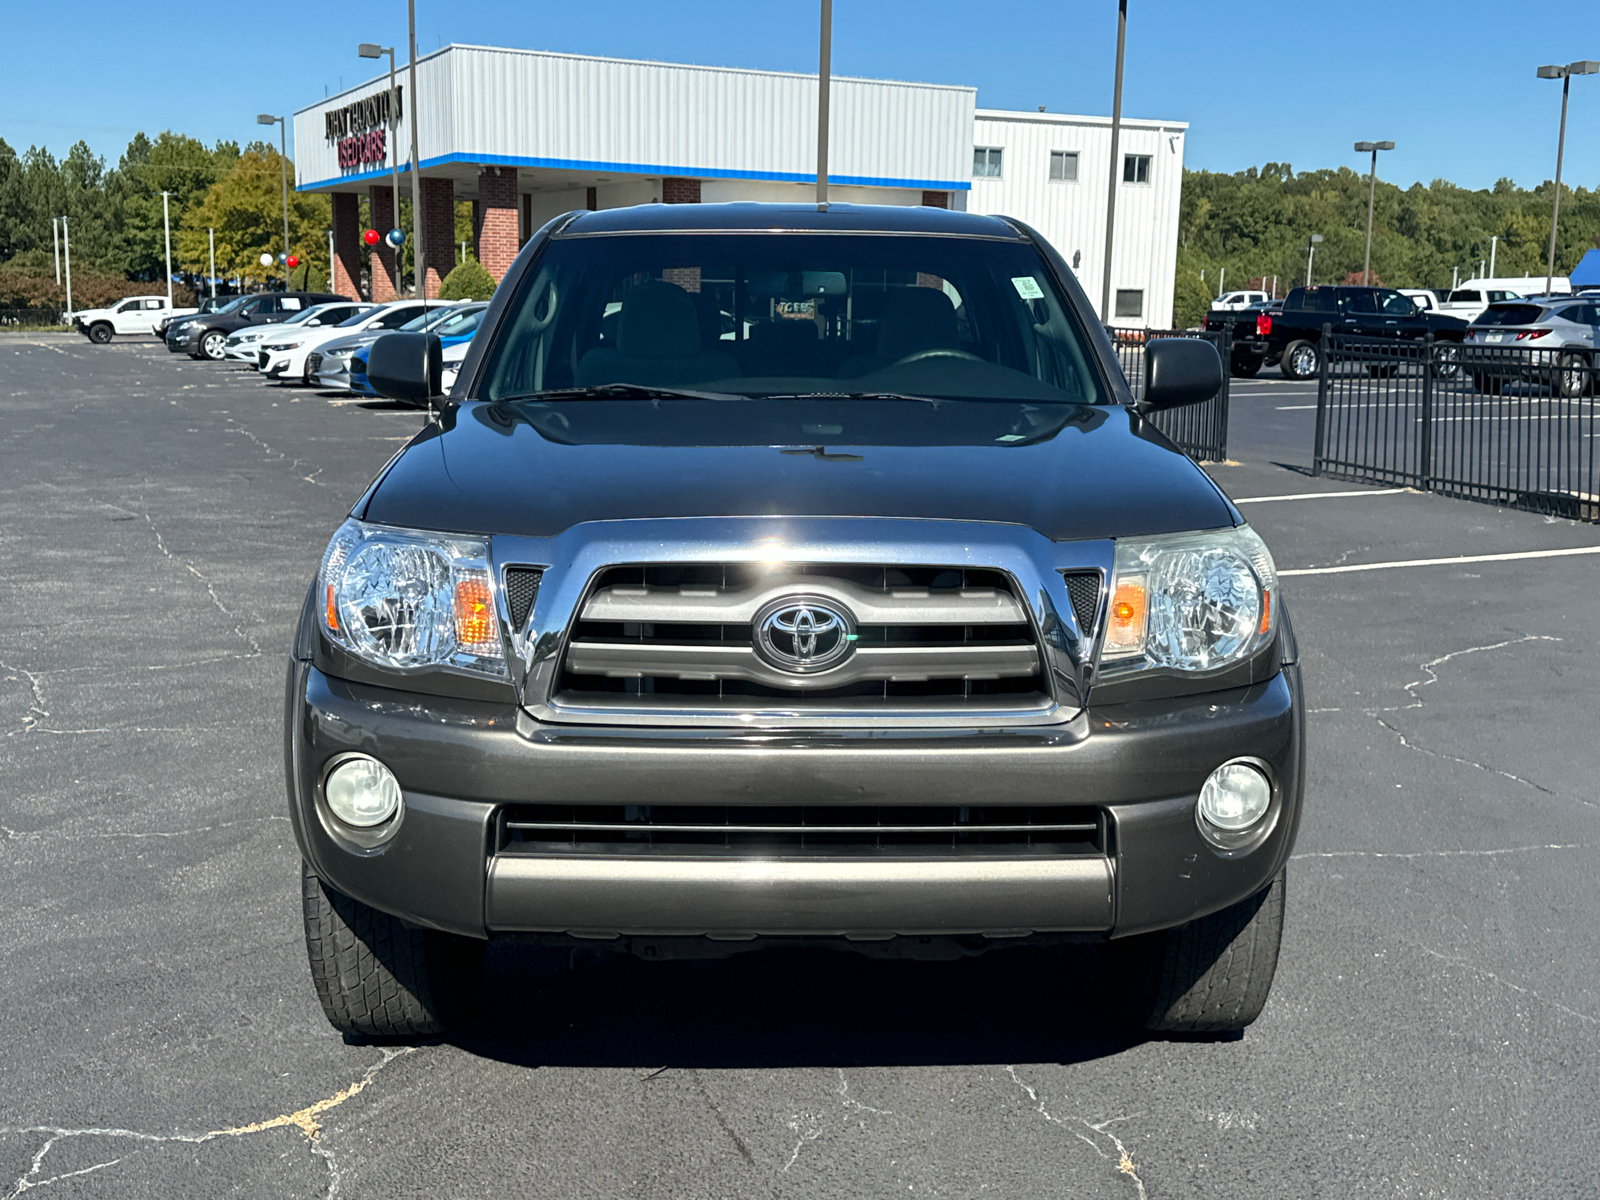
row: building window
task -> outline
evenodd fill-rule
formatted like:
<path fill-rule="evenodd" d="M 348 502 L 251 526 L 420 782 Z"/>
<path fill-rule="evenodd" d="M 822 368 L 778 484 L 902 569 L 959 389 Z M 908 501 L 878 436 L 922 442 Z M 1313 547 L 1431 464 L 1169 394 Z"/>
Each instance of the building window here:
<path fill-rule="evenodd" d="M 1116 289 L 1114 313 L 1117 318 L 1143 318 L 1143 289 Z"/>
<path fill-rule="evenodd" d="M 1150 180 L 1151 155 L 1125 155 L 1124 160 L 1123 183 L 1147 184 Z"/>
<path fill-rule="evenodd" d="M 991 147 L 976 147 L 974 151 L 973 176 L 978 177 L 1001 177 L 1003 148 Z"/>
<path fill-rule="evenodd" d="M 1053 182 L 1076 182 L 1078 178 L 1078 156 L 1077 152 L 1057 151 L 1050 151 L 1050 160 L 1049 179 Z"/>

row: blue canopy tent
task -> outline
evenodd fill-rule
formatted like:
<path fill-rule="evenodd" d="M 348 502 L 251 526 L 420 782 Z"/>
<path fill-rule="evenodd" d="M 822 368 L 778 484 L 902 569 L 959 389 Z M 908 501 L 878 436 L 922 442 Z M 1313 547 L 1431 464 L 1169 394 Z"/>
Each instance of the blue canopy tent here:
<path fill-rule="evenodd" d="M 1574 289 L 1582 287 L 1600 287 L 1600 249 L 1591 249 L 1586 252 L 1570 273 L 1570 281 Z"/>

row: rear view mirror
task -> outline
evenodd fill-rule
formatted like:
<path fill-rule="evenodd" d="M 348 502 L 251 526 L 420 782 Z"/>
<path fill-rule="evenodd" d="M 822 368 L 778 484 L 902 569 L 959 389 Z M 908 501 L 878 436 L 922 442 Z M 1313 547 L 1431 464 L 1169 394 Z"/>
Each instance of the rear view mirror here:
<path fill-rule="evenodd" d="M 1162 338 L 1147 342 L 1145 352 L 1145 391 L 1138 407 L 1142 412 L 1152 412 L 1208 401 L 1222 388 L 1222 365 L 1217 350 L 1209 341 L 1192 338 Z"/>
<path fill-rule="evenodd" d="M 394 332 L 385 334 L 374 341 L 368 353 L 368 381 L 378 394 L 410 404 L 425 404 L 440 393 L 442 370 L 442 346 L 439 338 L 434 334 Z"/>

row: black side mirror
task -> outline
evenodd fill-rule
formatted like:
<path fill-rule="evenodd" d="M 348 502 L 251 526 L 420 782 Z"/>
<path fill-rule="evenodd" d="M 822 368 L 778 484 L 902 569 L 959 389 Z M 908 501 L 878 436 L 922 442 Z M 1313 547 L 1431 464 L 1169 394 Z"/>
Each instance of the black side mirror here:
<path fill-rule="evenodd" d="M 368 353 L 368 381 L 379 394 L 407 403 L 423 405 L 440 394 L 442 370 L 442 346 L 438 335 L 418 332 L 396 332 L 385 334 L 374 341 Z"/>
<path fill-rule="evenodd" d="M 1138 406 L 1142 412 L 1152 412 L 1208 401 L 1219 392 L 1223 384 L 1221 358 L 1211 341 L 1193 338 L 1162 338 L 1147 342 L 1145 352 L 1145 384 L 1143 396 Z"/>

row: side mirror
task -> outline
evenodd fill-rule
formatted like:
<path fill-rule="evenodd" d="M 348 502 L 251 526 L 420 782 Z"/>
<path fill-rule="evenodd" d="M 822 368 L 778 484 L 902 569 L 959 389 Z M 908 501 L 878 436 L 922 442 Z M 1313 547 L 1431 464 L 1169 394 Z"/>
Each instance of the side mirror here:
<path fill-rule="evenodd" d="M 442 371 L 442 346 L 438 336 L 425 333 L 394 332 L 383 335 L 374 341 L 368 353 L 368 381 L 378 394 L 410 404 L 425 404 L 439 394 Z"/>
<path fill-rule="evenodd" d="M 1222 387 L 1222 365 L 1216 348 L 1209 341 L 1192 338 L 1162 338 L 1147 342 L 1145 352 L 1145 384 L 1143 397 L 1138 406 L 1141 412 L 1151 412 L 1204 402 L 1214 397 Z"/>

